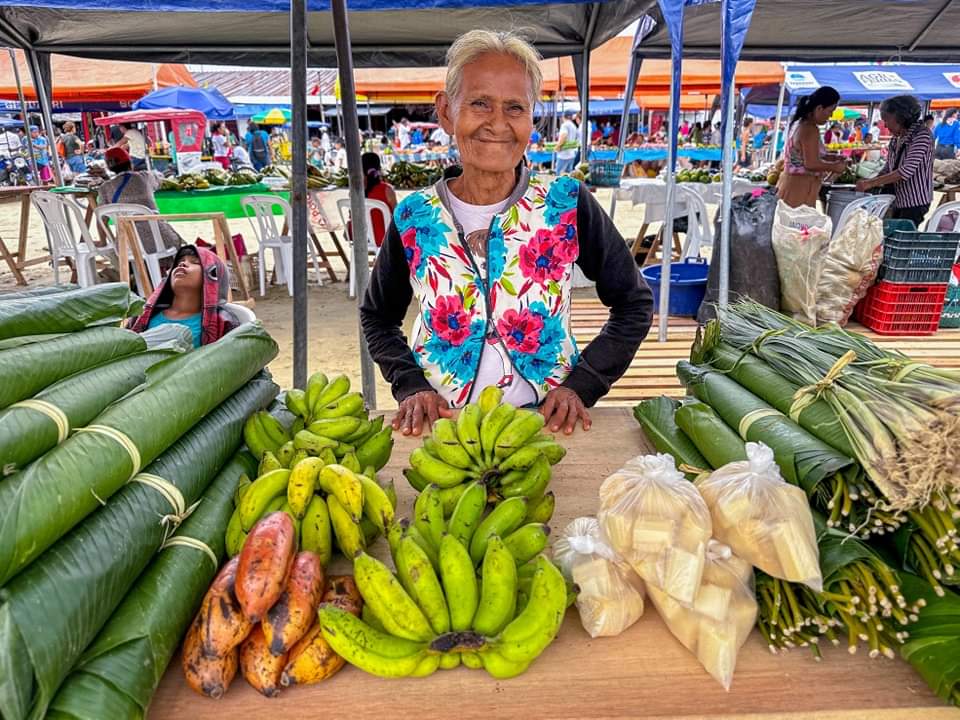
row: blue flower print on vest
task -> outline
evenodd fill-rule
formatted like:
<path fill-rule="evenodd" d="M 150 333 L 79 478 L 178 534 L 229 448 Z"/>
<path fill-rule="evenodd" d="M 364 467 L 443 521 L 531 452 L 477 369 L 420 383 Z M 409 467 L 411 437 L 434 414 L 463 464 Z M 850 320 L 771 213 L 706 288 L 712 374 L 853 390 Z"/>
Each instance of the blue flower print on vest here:
<path fill-rule="evenodd" d="M 438 201 L 433 201 L 422 193 L 414 193 L 400 202 L 395 210 L 394 217 L 402 242 L 406 259 L 410 267 L 411 274 L 419 279 L 423 278 L 429 257 L 438 257 L 442 249 L 447 246 L 447 239 L 445 234 L 451 230 L 441 219 L 441 207 Z"/>
<path fill-rule="evenodd" d="M 562 175 L 551 184 L 544 200 L 544 219 L 551 227 L 561 222 L 561 215 L 566 211 L 577 207 L 580 183 L 571 177 Z"/>

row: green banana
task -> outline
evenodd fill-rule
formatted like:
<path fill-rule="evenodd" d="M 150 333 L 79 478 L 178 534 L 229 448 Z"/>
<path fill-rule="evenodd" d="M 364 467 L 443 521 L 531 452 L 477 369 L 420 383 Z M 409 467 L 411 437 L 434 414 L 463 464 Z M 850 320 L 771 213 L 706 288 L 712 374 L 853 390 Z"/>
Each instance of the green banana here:
<path fill-rule="evenodd" d="M 349 442 L 355 444 L 358 448 L 383 429 L 384 420 L 384 416 L 380 415 L 372 420 L 368 420 L 369 424 L 364 433 L 358 437 L 351 437 L 346 440 Z"/>
<path fill-rule="evenodd" d="M 316 456 L 323 461 L 324 465 L 328 465 L 337 464 L 337 458 L 332 448 L 323 448 Z"/>
<path fill-rule="evenodd" d="M 505 458 L 520 448 L 543 427 L 545 420 L 542 414 L 536 411 L 520 409 L 516 411 L 512 420 L 498 436 L 494 450 L 494 457 L 498 460 Z"/>
<path fill-rule="evenodd" d="M 381 632 L 386 633 L 386 631 L 379 619 L 372 611 L 368 605 L 364 604 L 361 611 L 361 619 L 372 628 Z"/>
<path fill-rule="evenodd" d="M 439 459 L 439 452 L 436 440 L 431 436 L 425 436 L 422 445 L 424 450 L 433 457 Z"/>
<path fill-rule="evenodd" d="M 358 441 L 364 441 L 370 434 L 369 430 L 373 427 L 373 423 L 368 418 L 355 417 L 354 419 L 359 420 L 359 424 L 356 430 L 342 439 L 344 443 L 353 444 L 358 447 L 359 445 Z M 325 421 L 317 421 L 320 422 L 327 422 Z"/>
<path fill-rule="evenodd" d="M 300 449 L 295 451 L 287 467 L 292 470 L 298 463 L 307 458 L 312 456 L 305 450 Z"/>
<path fill-rule="evenodd" d="M 359 418 L 352 416 L 345 416 L 329 419 L 315 420 L 308 425 L 307 429 L 314 434 L 339 441 L 345 440 L 349 436 L 355 433 L 361 426 L 364 421 Z"/>
<path fill-rule="evenodd" d="M 257 415 L 261 426 L 268 437 L 279 446 L 283 444 L 291 439 L 288 433 L 279 420 L 266 411 L 259 411 Z"/>
<path fill-rule="evenodd" d="M 364 537 L 365 546 L 368 547 L 380 536 L 381 532 L 379 528 L 369 519 L 366 517 L 362 517 L 359 523 L 360 529 Z"/>
<path fill-rule="evenodd" d="M 240 512 L 238 507 L 232 514 L 227 526 L 225 534 L 225 545 L 228 556 L 232 558 L 240 552 L 247 535 L 243 530 L 240 519 Z"/>
<path fill-rule="evenodd" d="M 390 457 L 394 442 L 392 435 L 393 430 L 392 426 L 387 426 L 366 439 L 362 444 L 357 447 L 356 453 L 362 467 L 373 466 L 378 471 L 386 465 Z"/>
<path fill-rule="evenodd" d="M 371 674 L 386 678 L 408 676 L 416 670 L 426 653 L 426 643 L 408 640 L 375 630 L 353 615 L 333 605 L 327 604 L 320 607 L 318 615 L 323 637 L 335 652 L 353 665 Z"/>
<path fill-rule="evenodd" d="M 426 617 L 434 633 L 438 635 L 450 631 L 450 617 L 442 585 L 428 557 L 412 537 L 406 536 L 401 539 L 396 555 L 395 561 L 398 577 L 404 587 Z"/>
<path fill-rule="evenodd" d="M 461 444 L 457 434 L 457 427 L 453 420 L 446 418 L 440 418 L 433 423 L 432 438 L 436 445 L 437 456 L 449 465 L 464 469 L 471 469 L 474 465 L 474 461 Z"/>
<path fill-rule="evenodd" d="M 472 476 L 470 472 L 463 469 L 454 467 L 429 454 L 423 447 L 415 449 L 410 456 L 410 464 L 417 473 L 430 482 L 436 484 L 442 488 L 452 487 L 463 482 Z"/>
<path fill-rule="evenodd" d="M 507 487 L 526 477 L 527 471 L 522 469 L 514 469 L 516 470 L 511 470 L 497 479 L 497 485 L 501 488 Z"/>
<path fill-rule="evenodd" d="M 534 501 L 529 505 L 526 517 L 524 519 L 524 523 L 546 523 L 551 520 L 555 510 L 556 500 L 553 492 L 547 492 L 544 496 L 539 499 Z"/>
<path fill-rule="evenodd" d="M 276 451 L 280 445 L 267 436 L 260 423 L 258 414 L 254 412 L 245 422 L 243 432 L 245 444 L 252 454 L 259 460 L 266 451 Z"/>
<path fill-rule="evenodd" d="M 439 493 L 440 489 L 437 485 L 431 484 L 421 493 L 417 496 L 414 507 L 414 524 L 421 534 L 431 542 L 435 547 L 439 548 L 442 535 L 445 531 L 445 524 L 442 503 Z"/>
<path fill-rule="evenodd" d="M 261 516 L 261 519 L 272 513 L 280 511 L 286 503 L 286 499 L 285 495 L 281 494 L 270 501 Z"/>
<path fill-rule="evenodd" d="M 358 476 L 352 471 L 340 464 L 331 464 L 323 467 L 319 472 L 316 482 L 322 491 L 335 496 L 354 522 L 359 522 L 363 509 L 363 488 Z"/>
<path fill-rule="evenodd" d="M 393 510 L 395 511 L 398 503 L 398 499 L 394 482 L 391 478 L 385 483 L 378 483 L 381 487 L 387 496 Z M 372 467 L 368 468 L 369 474 L 365 473 L 369 477 L 375 476 Z"/>
<path fill-rule="evenodd" d="M 413 488 L 419 492 L 422 492 L 430 483 L 416 471 L 411 468 L 405 468 L 402 472 L 405 477 Z"/>
<path fill-rule="evenodd" d="M 478 654 L 478 656 L 483 668 L 493 677 L 497 679 L 507 679 L 515 677 L 526 671 L 532 661 L 520 662 L 512 662 L 503 657 L 503 655 L 494 650 L 488 650 Z"/>
<path fill-rule="evenodd" d="M 292 520 L 294 527 L 294 534 L 299 540 L 301 528 L 301 521 L 290 505 L 288 500 L 285 499 L 279 510 L 286 513 Z"/>
<path fill-rule="evenodd" d="M 473 563 L 464 545 L 450 534 L 443 534 L 439 551 L 440 575 L 448 605 L 452 630 L 457 632 L 468 631 L 471 627 L 479 600 L 479 590 Z"/>
<path fill-rule="evenodd" d="M 285 394 L 284 403 L 288 410 L 296 416 L 300 418 L 307 418 L 309 411 L 306 400 L 306 394 L 303 390 L 295 389 L 288 390 Z"/>
<path fill-rule="evenodd" d="M 527 471 L 524 479 L 501 488 L 498 493 L 505 498 L 524 496 L 533 499 L 538 499 L 546 490 L 551 478 L 551 466 L 542 453 Z"/>
<path fill-rule="evenodd" d="M 385 534 L 392 557 L 396 563 L 396 556 L 400 543 L 404 536 L 404 531 L 403 520 L 399 521 L 396 520 L 387 527 Z"/>
<path fill-rule="evenodd" d="M 403 531 L 410 536 L 421 548 L 427 555 L 436 571 L 440 572 L 439 555 L 439 548 L 433 545 L 431 541 L 424 537 L 414 525 L 406 525 Z"/>
<path fill-rule="evenodd" d="M 416 641 L 430 641 L 433 637 L 431 627 L 426 617 L 399 581 L 384 564 L 362 551 L 354 559 L 354 579 L 365 603 L 370 605 L 372 611 L 380 620 L 388 632 L 398 637 Z"/>
<path fill-rule="evenodd" d="M 435 672 L 439 668 L 442 656 L 438 654 L 425 654 L 416 668 L 408 677 L 414 678 L 427 677 Z"/>
<path fill-rule="evenodd" d="M 323 372 L 318 372 L 313 374 L 308 378 L 304 395 L 304 405 L 306 413 L 303 417 L 307 418 L 311 416 L 313 408 L 317 399 L 328 383 L 328 378 Z"/>
<path fill-rule="evenodd" d="M 281 469 L 283 466 L 272 451 L 268 450 L 262 455 L 257 472 L 257 476 L 259 477 L 277 469 Z"/>
<path fill-rule="evenodd" d="M 388 526 L 394 521 L 394 507 L 388 495 L 382 487 L 374 481 L 364 475 L 358 475 L 362 487 L 363 497 L 363 515 L 372 521 L 379 531 L 385 533 Z"/>
<path fill-rule="evenodd" d="M 462 483 L 451 488 L 444 488 L 439 490 L 440 497 L 443 510 L 444 518 L 449 517 L 452 513 L 461 496 L 465 493 L 470 484 Z"/>
<path fill-rule="evenodd" d="M 474 404 L 469 404 L 460 411 L 456 422 L 457 436 L 458 440 L 474 462 L 478 464 L 482 462 L 483 456 L 480 440 L 480 425 L 483 415 L 479 407 Z"/>
<path fill-rule="evenodd" d="M 556 464 L 564 455 L 566 451 L 556 441 L 548 440 L 525 445 L 509 456 L 503 459 L 498 465 L 500 470 L 505 472 L 517 469 L 528 469 L 542 453 L 551 465 Z"/>
<path fill-rule="evenodd" d="M 365 538 L 358 524 L 344 508 L 336 496 L 330 494 L 326 499 L 330 519 L 338 545 L 344 556 L 351 559 L 366 547 Z"/>
<path fill-rule="evenodd" d="M 348 377 L 344 375 L 338 375 L 327 382 L 325 386 L 317 392 L 313 402 L 310 406 L 311 417 L 316 418 L 317 412 L 325 406 L 337 400 L 348 393 L 350 389 L 350 381 Z"/>
<path fill-rule="evenodd" d="M 314 420 L 337 418 L 350 415 L 356 415 L 364 410 L 364 405 L 362 393 L 354 392 L 343 396 L 337 400 L 317 408 L 312 416 Z"/>
<path fill-rule="evenodd" d="M 457 668 L 461 663 L 461 653 L 447 653 L 439 656 L 439 665 L 440 669 L 449 670 Z"/>
<path fill-rule="evenodd" d="M 295 434 L 293 445 L 295 449 L 302 449 L 307 451 L 312 454 L 317 455 L 324 449 L 331 449 L 335 448 L 339 445 L 338 441 L 322 436 L 317 435 L 308 430 L 303 430 Z"/>
<path fill-rule="evenodd" d="M 514 558 L 517 565 L 523 565 L 538 555 L 547 547 L 550 530 L 549 526 L 539 523 L 529 523 L 516 530 L 505 538 L 503 542 Z"/>
<path fill-rule="evenodd" d="M 352 451 L 345 454 L 341 460 L 340 464 L 356 474 L 360 474 L 362 471 L 362 467 L 357 457 L 355 452 Z"/>
<path fill-rule="evenodd" d="M 244 473 L 240 475 L 237 487 L 234 494 L 234 504 L 235 508 L 239 506 L 243 496 L 252 483 L 249 477 Z"/>
<path fill-rule="evenodd" d="M 245 532 L 249 532 L 264 513 L 271 501 L 278 497 L 286 498 L 286 490 L 291 472 L 286 469 L 278 469 L 258 478 L 250 486 L 244 494 L 239 505 L 241 525 Z"/>
<path fill-rule="evenodd" d="M 527 502 L 525 498 L 516 497 L 505 500 L 494 508 L 491 512 L 479 525 L 471 540 L 469 552 L 474 564 L 479 564 L 485 555 L 488 540 L 492 536 L 506 537 L 521 525 L 526 514 Z"/>
<path fill-rule="evenodd" d="M 498 653 L 506 660 L 515 663 L 528 663 L 537 657 L 555 637 L 562 623 L 567 605 L 567 590 L 563 575 L 543 554 L 536 559 L 536 569 L 525 607 L 501 632 L 494 642 L 489 646 L 493 652 Z"/>
<path fill-rule="evenodd" d="M 450 518 L 448 525 L 448 532 L 468 548 L 471 539 L 479 524 L 486 506 L 487 496 L 487 489 L 485 483 L 477 481 L 469 485 L 457 503 Z"/>
<path fill-rule="evenodd" d="M 489 465 L 492 461 L 497 440 L 502 431 L 508 426 L 517 410 L 510 404 L 501 404 L 484 416 L 480 426 L 480 436 L 484 459 Z"/>
<path fill-rule="evenodd" d="M 304 419 L 300 417 L 296 417 L 294 421 L 291 426 L 290 434 L 292 436 L 304 429 L 305 429 L 305 423 Z"/>
<path fill-rule="evenodd" d="M 461 660 L 463 665 L 471 669 L 482 669 L 483 667 L 482 661 L 479 654 L 475 652 L 461 652 Z"/>
<path fill-rule="evenodd" d="M 500 632 L 514 616 L 516 603 L 517 585 L 516 561 L 504 542 L 495 535 L 488 542 L 482 565 L 482 577 L 480 599 L 473 622 L 473 630 L 491 638 Z"/>
<path fill-rule="evenodd" d="M 301 523 L 300 544 L 301 550 L 315 553 L 320 559 L 321 563 L 324 567 L 328 566 L 332 558 L 333 548 L 332 527 L 328 507 L 322 496 L 314 495 L 308 504 Z"/>
<path fill-rule="evenodd" d="M 293 441 L 289 441 L 278 448 L 275 453 L 276 456 L 281 465 L 285 468 L 289 468 L 297 449 L 295 446 Z"/>
<path fill-rule="evenodd" d="M 478 408 L 484 416 L 489 414 L 493 410 L 501 404 L 503 396 L 503 390 L 497 386 L 487 385 L 481 392 L 478 398 Z"/>

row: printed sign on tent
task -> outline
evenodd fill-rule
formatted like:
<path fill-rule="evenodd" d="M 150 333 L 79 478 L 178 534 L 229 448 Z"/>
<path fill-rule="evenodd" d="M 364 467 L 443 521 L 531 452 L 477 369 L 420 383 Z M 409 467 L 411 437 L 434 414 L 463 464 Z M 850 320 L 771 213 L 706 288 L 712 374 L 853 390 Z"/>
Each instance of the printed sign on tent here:
<path fill-rule="evenodd" d="M 960 73 L 954 72 L 946 72 L 942 73 L 944 77 L 953 87 L 960 88 Z"/>
<path fill-rule="evenodd" d="M 856 78 L 866 90 L 875 91 L 909 91 L 913 90 L 913 86 L 896 72 L 876 70 L 871 71 L 856 71 L 853 73 Z"/>
<path fill-rule="evenodd" d="M 807 71 L 793 71 L 787 70 L 785 78 L 786 84 L 792 90 L 814 90 L 819 88 L 820 84 L 811 72 Z"/>

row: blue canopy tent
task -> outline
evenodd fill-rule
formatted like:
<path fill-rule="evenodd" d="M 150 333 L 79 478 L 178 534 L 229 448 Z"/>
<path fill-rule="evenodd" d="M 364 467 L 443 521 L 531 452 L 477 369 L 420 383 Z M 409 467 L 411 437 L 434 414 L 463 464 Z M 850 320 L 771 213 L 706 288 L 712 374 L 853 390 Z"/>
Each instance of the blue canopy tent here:
<path fill-rule="evenodd" d="M 211 121 L 235 119 L 234 107 L 216 88 L 203 88 L 195 87 L 173 86 L 153 91 L 133 103 L 133 109 L 160 109 L 164 108 L 191 109 L 200 111 Z"/>
<path fill-rule="evenodd" d="M 792 96 L 810 95 L 817 87 L 828 85 L 837 89 L 844 103 L 879 101 L 896 94 L 910 94 L 922 100 L 945 99 L 960 97 L 960 64 L 898 64 L 866 65 L 791 65 L 786 68 L 784 81 L 787 92 Z"/>
<path fill-rule="evenodd" d="M 0 117 L 0 129 L 16 128 L 23 127 L 23 121 L 12 118 L 6 117 Z"/>

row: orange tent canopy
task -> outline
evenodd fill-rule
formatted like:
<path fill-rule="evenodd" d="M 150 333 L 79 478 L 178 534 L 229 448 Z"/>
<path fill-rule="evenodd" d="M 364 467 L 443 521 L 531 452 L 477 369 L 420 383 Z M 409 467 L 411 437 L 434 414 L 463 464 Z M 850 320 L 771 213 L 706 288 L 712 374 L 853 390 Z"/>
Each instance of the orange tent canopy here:
<path fill-rule="evenodd" d="M 682 93 L 680 97 L 680 111 L 710 111 L 715 98 L 713 94 L 692 93 Z M 670 97 L 668 93 L 638 95 L 634 96 L 636 104 L 644 111 L 655 110 L 668 110 L 670 102 Z"/>
<path fill-rule="evenodd" d="M 154 89 L 154 66 L 148 63 L 126 62 L 107 60 L 92 60 L 53 54 L 51 58 L 52 82 L 52 100 L 58 102 L 133 102 Z M 198 85 L 185 66 L 180 64 L 156 64 L 156 87 L 182 85 L 194 87 Z M 0 58 L 0 99 L 17 99 L 17 89 L 13 71 L 8 54 Z M 26 100 L 37 100 L 25 57 L 22 52 L 17 50 L 17 62 Z"/>

